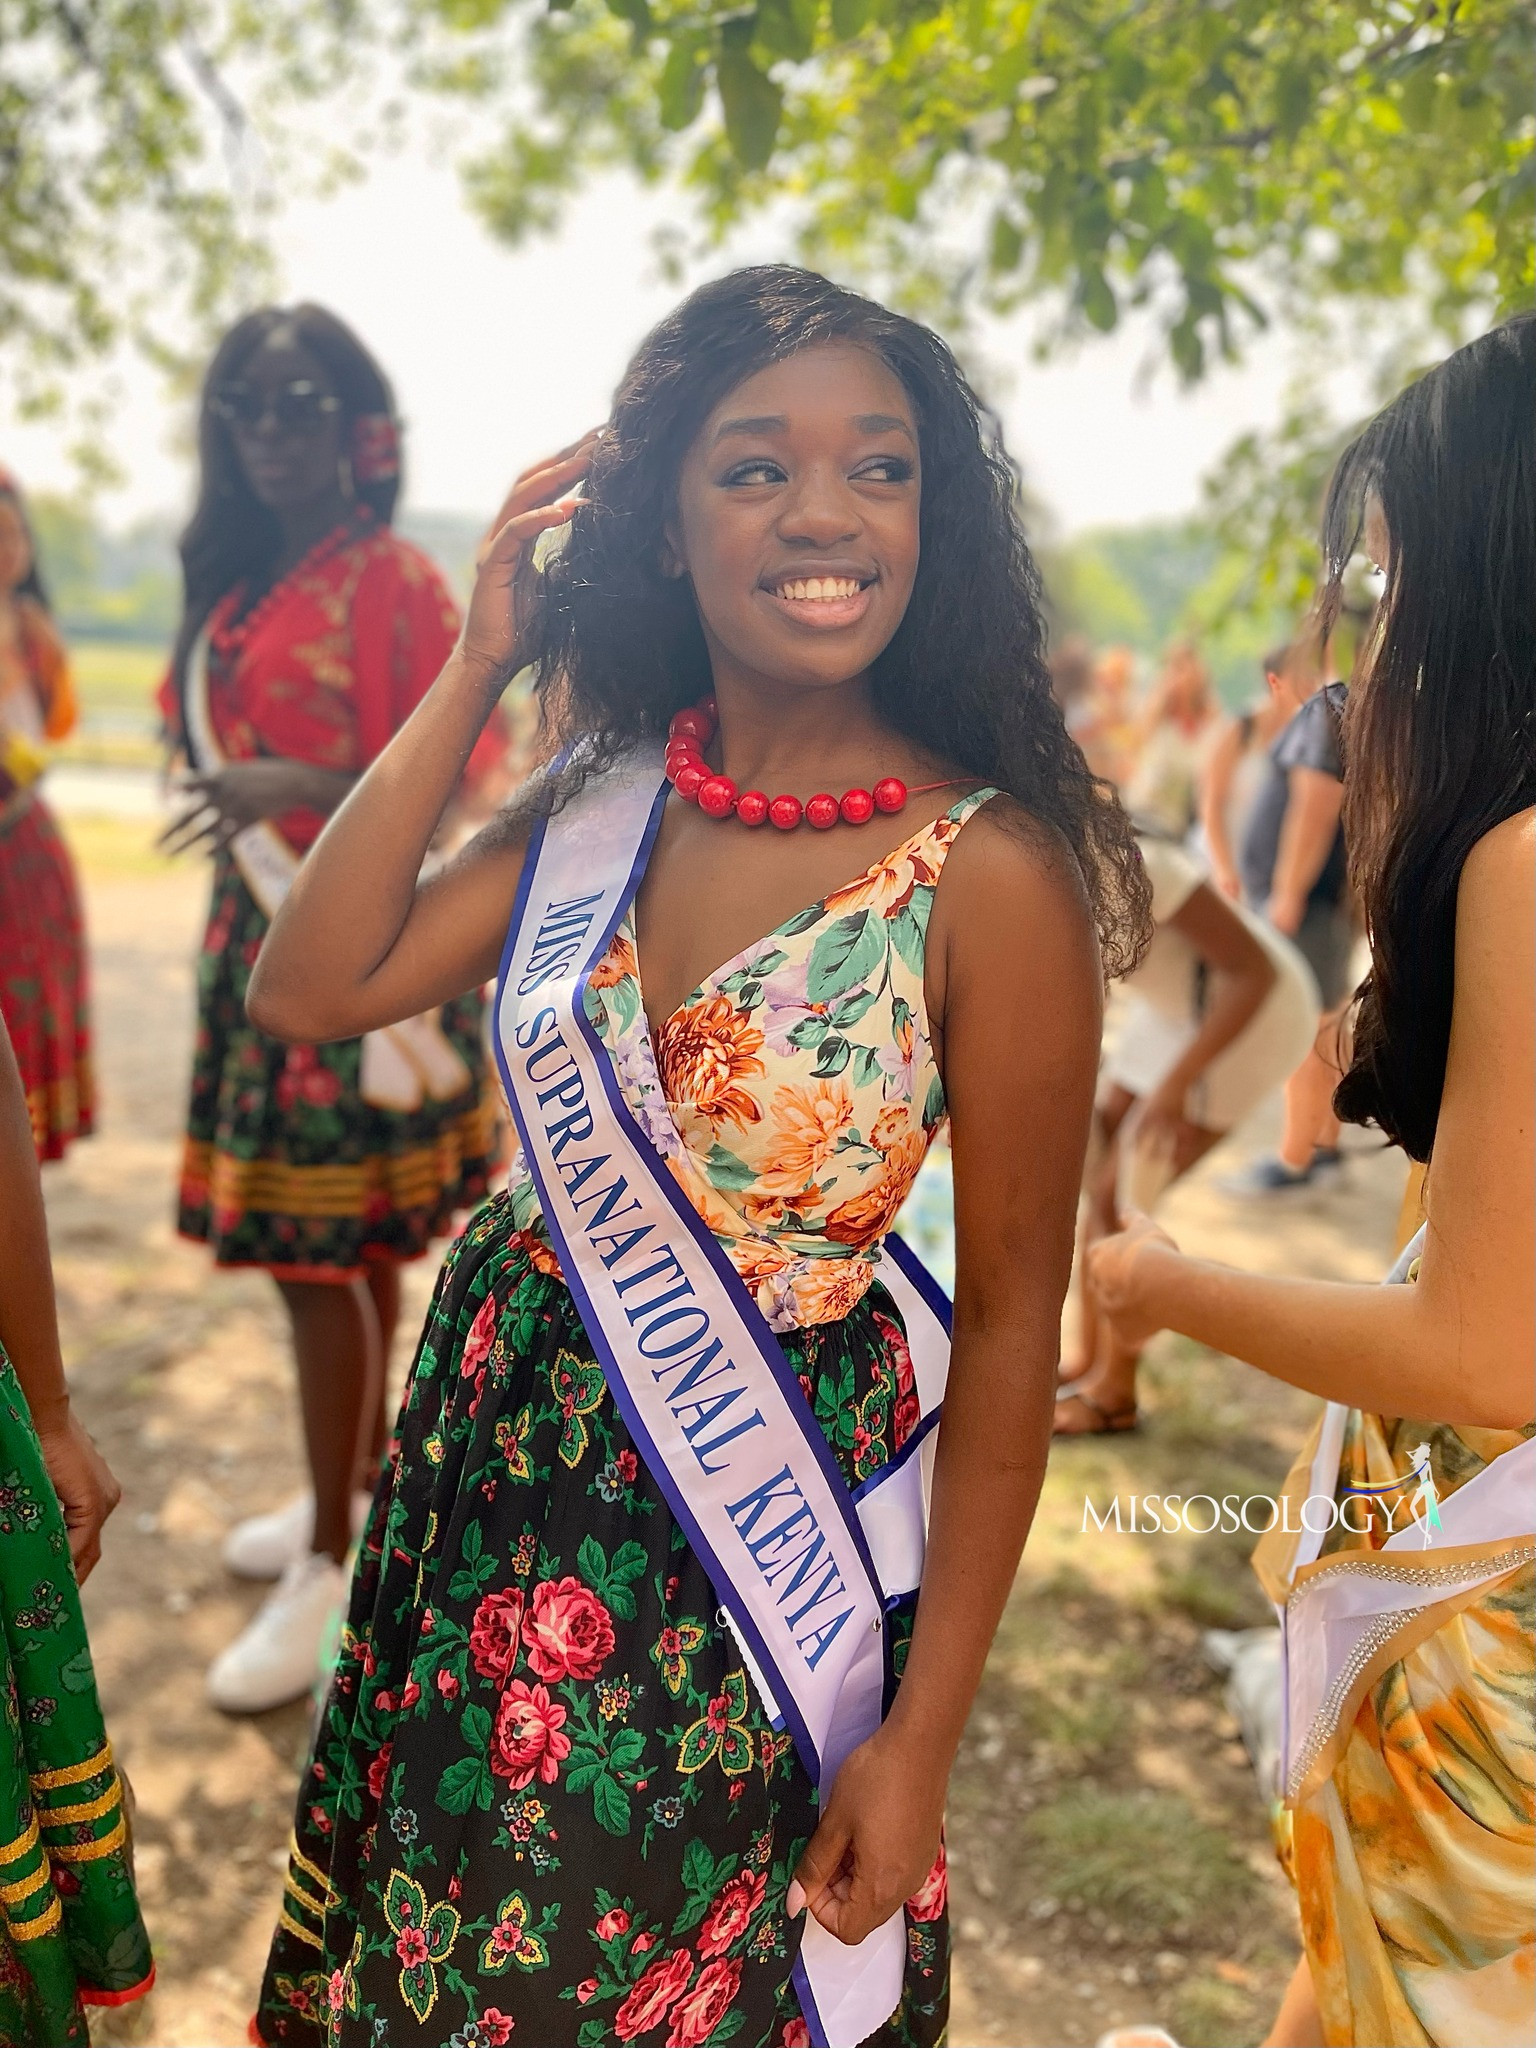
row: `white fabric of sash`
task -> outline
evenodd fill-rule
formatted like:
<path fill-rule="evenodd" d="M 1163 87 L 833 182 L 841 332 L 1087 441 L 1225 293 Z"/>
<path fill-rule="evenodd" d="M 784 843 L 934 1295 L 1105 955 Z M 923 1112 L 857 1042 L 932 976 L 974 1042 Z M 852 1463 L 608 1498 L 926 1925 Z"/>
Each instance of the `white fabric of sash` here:
<path fill-rule="evenodd" d="M 889 1239 L 881 1270 L 907 1325 L 922 1416 L 900 1457 L 851 1495 L 769 1324 L 623 1099 L 613 1061 L 584 1013 L 585 984 L 639 887 L 667 794 L 659 745 L 637 747 L 534 831 L 497 982 L 495 1041 L 508 1096 L 551 1238 L 618 1409 L 707 1573 L 772 1719 L 788 1726 L 805 1766 L 825 1796 L 844 1758 L 880 1726 L 886 1669 L 884 1609 L 921 1577 L 928 1475 L 948 1359 L 947 1302 L 911 1252 Z M 900 1912 L 856 1947 L 839 1943 L 807 1913 L 794 1977 L 816 2048 L 854 2048 L 889 2017 L 900 1999 L 906 1939 Z"/>
<path fill-rule="evenodd" d="M 1437 1556 L 1471 1546 L 1513 1546 L 1536 1537 L 1536 1438 L 1509 1449 L 1439 1505 L 1442 1528 L 1429 1546 L 1417 1519 L 1396 1530 L 1379 1550 L 1342 1552 L 1323 1575 L 1302 1581 L 1279 1612 L 1282 1631 L 1283 1713 L 1281 1783 L 1287 1797 L 1295 1797 L 1316 1743 L 1315 1730 L 1320 1717 L 1334 1718 L 1360 1668 L 1420 1611 L 1498 1577 L 1511 1568 L 1507 1554 L 1436 1564 Z M 1308 1497 L 1332 1500 L 1337 1489 L 1348 1407 L 1328 1403 L 1308 1484 Z M 1292 1566 L 1292 1577 L 1319 1558 L 1325 1527 L 1309 1527 L 1305 1523 Z M 1424 1241 L 1422 1229 L 1404 1250 L 1384 1284 L 1402 1284 Z M 1409 1568 L 1401 1572 L 1373 1570 L 1373 1561 L 1384 1557 Z"/>
<path fill-rule="evenodd" d="M 374 1106 L 399 1112 L 415 1112 L 426 1098 L 449 1102 L 469 1089 L 474 1076 L 442 1030 L 440 1011 L 431 1011 L 364 1034 L 360 1058 L 359 1091 Z M 228 849 L 260 909 L 271 920 L 285 899 L 299 871 L 300 857 L 270 822 L 262 819 L 233 835 Z M 226 765 L 227 758 L 219 741 L 209 698 L 207 628 L 198 633 L 188 660 L 185 696 L 185 738 L 192 765 L 199 773 L 214 773 Z"/>

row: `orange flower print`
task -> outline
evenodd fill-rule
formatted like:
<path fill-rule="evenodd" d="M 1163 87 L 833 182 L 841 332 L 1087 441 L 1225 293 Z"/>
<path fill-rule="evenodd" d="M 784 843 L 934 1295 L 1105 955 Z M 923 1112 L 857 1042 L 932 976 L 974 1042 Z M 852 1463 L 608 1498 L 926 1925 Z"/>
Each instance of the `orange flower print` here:
<path fill-rule="evenodd" d="M 929 858 L 929 846 L 920 846 L 908 841 L 870 868 L 866 874 L 832 893 L 825 901 L 824 908 L 829 919 L 861 909 L 877 908 L 885 917 L 891 915 L 909 901 L 916 885 L 934 883 L 939 866 Z"/>
<path fill-rule="evenodd" d="M 831 1211 L 824 1227 L 825 1235 L 834 1242 L 866 1246 L 888 1231 L 909 1192 L 928 1148 L 924 1134 L 910 1133 L 885 1150 L 885 1174 Z"/>
<path fill-rule="evenodd" d="M 877 1150 L 887 1152 L 910 1131 L 911 1115 L 910 1105 L 905 1102 L 895 1102 L 886 1105 L 880 1112 L 871 1130 L 869 1142 Z"/>
<path fill-rule="evenodd" d="M 783 1271 L 792 1263 L 792 1255 L 770 1239 L 749 1237 L 737 1239 L 724 1247 L 739 1277 L 749 1286 Z"/>
<path fill-rule="evenodd" d="M 866 1293 L 874 1278 L 872 1266 L 862 1258 L 806 1260 L 794 1279 L 792 1289 L 797 1323 L 803 1327 L 841 1319 L 849 1314 Z"/>
<path fill-rule="evenodd" d="M 837 1139 L 853 1125 L 853 1103 L 842 1081 L 818 1080 L 808 1086 L 792 1085 L 780 1087 L 773 1095 L 770 1112 L 773 1128 L 770 1157 L 757 1185 L 770 1194 L 794 1195 L 815 1181 L 831 1157 Z"/>
<path fill-rule="evenodd" d="M 594 990 L 617 986 L 627 980 L 638 979 L 638 964 L 633 942 L 622 929 L 616 932 L 605 954 L 592 970 L 588 978 L 588 986 Z"/>
<path fill-rule="evenodd" d="M 727 997 L 716 996 L 680 1011 L 661 1028 L 656 1045 L 657 1065 L 669 1103 L 685 1103 L 717 1125 L 728 1122 L 742 1128 L 761 1119 L 761 1106 L 742 1082 L 746 1077 L 766 1072 L 760 1057 L 764 1037 L 748 1016 L 738 1011 Z"/>

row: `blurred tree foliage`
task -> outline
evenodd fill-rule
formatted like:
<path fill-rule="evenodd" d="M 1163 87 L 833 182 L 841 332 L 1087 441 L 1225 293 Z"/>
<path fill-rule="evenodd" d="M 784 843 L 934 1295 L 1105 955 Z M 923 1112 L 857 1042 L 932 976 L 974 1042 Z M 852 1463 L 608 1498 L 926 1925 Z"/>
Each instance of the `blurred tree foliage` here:
<path fill-rule="evenodd" d="M 1059 304 L 1064 327 L 1110 332 L 1130 307 L 1151 308 L 1185 379 L 1235 349 L 1244 330 L 1336 300 L 1402 300 L 1447 333 L 1467 314 L 1526 301 L 1532 286 L 1533 12 L 1525 0 L 829 0 L 421 0 L 446 23 L 480 39 L 481 60 L 456 82 L 501 95 L 508 77 L 491 59 L 498 30 L 514 23 L 522 73 L 502 145 L 473 168 L 473 193 L 488 221 L 511 240 L 548 225 L 562 200 L 595 170 L 622 163 L 646 179 L 679 176 L 715 232 L 786 201 L 808 258 L 893 280 L 921 299 L 1011 307 L 1031 297 Z"/>

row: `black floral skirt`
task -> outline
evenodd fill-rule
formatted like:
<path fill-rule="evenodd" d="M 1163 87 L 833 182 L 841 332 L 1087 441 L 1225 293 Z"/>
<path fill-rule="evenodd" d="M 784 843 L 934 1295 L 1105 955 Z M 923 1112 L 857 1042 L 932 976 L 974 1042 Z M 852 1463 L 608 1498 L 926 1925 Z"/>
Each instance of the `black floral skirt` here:
<path fill-rule="evenodd" d="M 198 964 L 198 1022 L 177 1216 L 179 1233 L 210 1244 L 220 1265 L 263 1265 L 290 1279 L 342 1279 L 365 1271 L 372 1262 L 417 1258 L 451 1229 L 454 1214 L 483 1201 L 497 1156 L 497 1094 L 488 1072 L 482 997 L 476 992 L 443 1006 L 441 1029 L 469 1075 L 468 1085 L 450 1101 L 426 1098 L 416 1110 L 384 1109 L 364 1100 L 359 1087 L 363 1040 L 289 1046 L 257 1030 L 245 1016 L 246 988 L 269 923 L 228 854 L 216 859 L 210 915 Z"/>
<path fill-rule="evenodd" d="M 499 2048 L 511 2038 L 535 2048 L 637 2040 L 678 2048 L 739 2039 L 745 2048 L 797 2048 L 809 2039 L 790 1978 L 801 1926 L 783 1911 L 790 1875 L 816 1823 L 816 1794 L 787 1736 L 770 1727 L 718 1611 L 709 1580 L 636 1453 L 564 1283 L 538 1270 L 502 1196 L 483 1209 L 451 1252 L 438 1285 L 358 1565 L 339 1663 L 299 1798 L 295 1843 L 255 2027 L 262 2042 L 343 2048 Z M 891 1457 L 915 1419 L 910 1361 L 895 1305 L 877 1285 L 845 1320 L 787 1334 L 784 1345 L 847 1478 L 861 1478 Z M 883 2048 L 935 2048 L 947 2023 L 948 1945 L 943 1860 L 907 1910 L 908 1954 L 903 2003 L 872 2039 Z M 911 1631 L 911 1606 L 895 1616 L 893 1690 Z"/>

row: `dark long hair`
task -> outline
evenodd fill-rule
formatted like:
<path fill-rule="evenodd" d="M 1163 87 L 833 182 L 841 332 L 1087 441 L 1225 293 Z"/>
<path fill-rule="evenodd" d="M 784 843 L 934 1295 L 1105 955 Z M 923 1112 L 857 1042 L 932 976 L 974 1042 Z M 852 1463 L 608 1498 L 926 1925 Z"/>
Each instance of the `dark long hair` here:
<path fill-rule="evenodd" d="M 376 360 L 346 323 L 316 304 L 302 303 L 292 307 L 264 307 L 243 317 L 224 335 L 209 364 L 201 392 L 198 424 L 199 492 L 192 516 L 179 541 L 184 580 L 184 611 L 173 659 L 179 684 L 193 639 L 217 600 L 241 581 L 259 589 L 267 580 L 281 540 L 278 520 L 250 490 L 228 425 L 213 409 L 211 399 L 222 387 L 235 380 L 248 359 L 277 328 L 285 328 L 324 365 L 342 402 L 343 446 L 359 416 L 382 414 L 397 421 L 390 384 Z M 356 502 L 382 524 L 391 522 L 401 483 L 398 472 L 375 481 L 355 483 Z"/>
<path fill-rule="evenodd" d="M 1108 974 L 1124 973 L 1140 955 L 1149 927 L 1149 892 L 1129 824 L 1110 785 L 1094 778 L 1051 696 L 1039 576 L 1020 525 L 1018 481 L 998 434 L 946 345 L 929 330 L 802 268 L 766 266 L 737 271 L 696 291 L 648 336 L 627 368 L 564 551 L 546 569 L 530 647 L 547 724 L 557 739 L 583 738 L 587 773 L 643 737 L 662 734 L 671 714 L 708 691 L 711 667 L 690 584 L 663 574 L 660 551 L 685 456 L 710 411 L 735 386 L 764 367 L 817 344 L 851 340 L 875 352 L 900 379 L 915 409 L 922 461 L 920 565 L 905 617 L 872 671 L 880 715 L 916 744 L 1008 792 L 1066 840 L 1085 878 Z"/>
<path fill-rule="evenodd" d="M 1359 543 L 1367 499 L 1379 500 L 1390 541 L 1385 592 L 1358 656 L 1345 721 L 1345 827 L 1353 873 L 1367 916 L 1373 964 L 1361 992 L 1352 1064 L 1335 1094 L 1340 1117 L 1376 1124 L 1419 1162 L 1431 1154 L 1443 1090 L 1453 1007 L 1455 922 L 1459 880 L 1468 853 L 1489 830 L 1536 802 L 1536 453 L 1536 314 L 1521 313 L 1454 354 L 1414 384 L 1371 422 L 1340 459 L 1323 519 L 1327 580 L 1321 605 L 1325 630 L 1339 612 L 1343 575 Z"/>
<path fill-rule="evenodd" d="M 15 478 L 6 469 L 0 468 L 0 496 L 13 505 L 27 538 L 31 560 L 28 575 L 14 588 L 13 596 L 30 598 L 46 613 L 51 616 L 52 609 L 45 582 L 40 570 L 36 537 L 28 513 L 25 497 Z"/>

